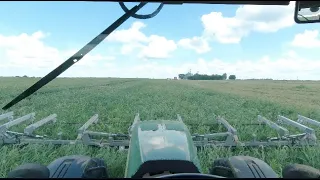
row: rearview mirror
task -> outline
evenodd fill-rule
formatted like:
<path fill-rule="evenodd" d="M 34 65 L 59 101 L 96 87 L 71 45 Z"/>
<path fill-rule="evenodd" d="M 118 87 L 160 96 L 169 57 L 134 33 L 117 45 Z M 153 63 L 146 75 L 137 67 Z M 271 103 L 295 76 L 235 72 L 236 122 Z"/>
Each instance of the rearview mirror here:
<path fill-rule="evenodd" d="M 320 5 L 320 1 L 296 1 L 294 16 L 294 18 L 295 22 L 300 24 L 303 23 L 315 23 L 320 22 L 320 10 L 319 12 Z"/>

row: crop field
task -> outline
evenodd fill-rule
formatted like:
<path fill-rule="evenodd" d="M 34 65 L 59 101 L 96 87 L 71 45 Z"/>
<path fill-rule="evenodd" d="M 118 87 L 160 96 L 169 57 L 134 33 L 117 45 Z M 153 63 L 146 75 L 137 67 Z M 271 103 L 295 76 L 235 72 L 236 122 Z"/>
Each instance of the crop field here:
<path fill-rule="evenodd" d="M 141 120 L 162 119 L 176 119 L 176 114 L 180 114 L 183 120 L 188 126 L 191 132 L 200 134 L 218 131 L 218 128 L 209 126 L 208 123 L 215 121 L 215 117 L 219 115 L 225 118 L 231 125 L 237 129 L 241 141 L 251 141 L 253 133 L 261 138 L 277 135 L 271 128 L 262 128 L 244 124 L 256 123 L 259 114 L 271 120 L 275 121 L 278 114 L 296 120 L 298 114 L 320 121 L 320 82 L 312 81 L 269 81 L 265 80 L 205 81 L 130 79 L 96 78 L 60 78 L 53 81 L 41 89 L 35 94 L 15 105 L 9 110 L 15 112 L 15 117 L 35 112 L 37 120 L 54 113 L 58 115 L 56 123 L 47 125 L 35 132 L 40 135 L 45 134 L 55 139 L 59 131 L 63 132 L 63 139 L 75 139 L 77 135 L 77 129 L 95 114 L 99 114 L 99 122 L 95 130 L 113 133 L 126 133 L 134 118 L 135 114 L 140 113 Z M 76 145 L 61 146 L 41 145 L 30 145 L 22 147 L 8 145 L 0 148 L 0 176 L 4 178 L 10 170 L 22 163 L 31 162 L 37 162 L 46 165 L 58 157 L 74 154 L 79 154 L 102 158 L 106 161 L 110 177 L 123 177 L 126 163 L 126 151 L 117 151 L 105 148 L 101 149 Z M 300 163 L 320 168 L 320 152 L 318 147 L 306 147 L 297 149 L 285 147 L 277 148 L 261 148 L 243 148 L 231 149 L 225 148 L 205 149 L 198 152 L 203 172 L 207 173 L 211 163 L 216 158 L 242 154 L 259 158 L 267 162 L 280 175 L 283 167 L 290 163 Z M 0 78 L 0 102 L 1 108 L 16 96 L 39 79 L 33 78 Z M 20 126 L 9 129 L 21 132 L 25 126 Z M 320 138 L 320 128 L 309 126 L 316 130 L 317 137 Z M 5 112 L 0 109 L 0 114 Z"/>

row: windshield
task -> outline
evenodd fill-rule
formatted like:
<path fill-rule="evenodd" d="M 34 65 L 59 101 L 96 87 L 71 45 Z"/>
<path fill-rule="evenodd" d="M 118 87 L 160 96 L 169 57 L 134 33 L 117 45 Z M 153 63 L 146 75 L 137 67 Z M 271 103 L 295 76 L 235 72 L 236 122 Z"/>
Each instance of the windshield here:
<path fill-rule="evenodd" d="M 112 133 L 127 133 L 135 114 L 139 113 L 142 120 L 163 119 L 173 119 L 179 113 L 192 133 L 206 134 L 221 131 L 215 126 L 209 126 L 217 116 L 222 116 L 235 128 L 241 141 L 250 141 L 254 138 L 278 137 L 277 131 L 254 125 L 259 114 L 276 123 L 279 114 L 297 122 L 298 114 L 307 117 L 316 122 L 320 122 L 320 86 L 318 81 L 320 77 L 320 62 L 318 58 L 320 43 L 318 24 L 296 25 L 293 18 L 294 2 L 287 6 L 221 5 L 188 4 L 180 5 L 165 5 L 159 14 L 150 19 L 135 19 L 131 17 L 108 35 L 106 28 L 124 14 L 118 3 L 104 2 L 2 2 L 0 16 L 0 105 L 6 109 L 0 111 L 0 115 L 9 112 L 14 112 L 14 119 L 35 112 L 35 119 L 39 120 L 52 114 L 57 114 L 57 122 L 39 128 L 36 133 L 55 139 L 58 135 L 64 139 L 77 139 L 77 129 L 95 114 L 99 114 L 100 123 L 94 130 Z M 104 158 L 113 166 L 109 173 L 116 177 L 123 177 L 126 160 L 126 152 L 109 150 L 98 150 L 87 147 L 63 146 L 57 149 L 52 146 L 37 145 L 33 144 L 22 148 L 3 146 L 0 151 L 3 156 L 0 171 L 2 177 L 17 164 L 27 161 L 47 163 L 58 157 L 75 153 L 87 155 L 93 154 Z M 283 166 L 289 163 L 302 163 L 319 168 L 320 152 L 314 147 L 302 149 L 278 148 L 270 149 L 258 148 L 233 150 L 222 148 L 198 152 L 202 166 L 210 164 L 213 159 L 239 154 L 248 155 L 265 160 L 279 174 Z M 40 86 L 35 87 L 14 103 L 9 103 L 16 97 L 67 60 L 75 62 L 63 66 L 64 70 L 59 69 L 60 74 L 55 74 Z M 154 3 L 143 6 L 137 14 L 148 14 L 153 12 L 160 4 Z M 319 123 L 307 124 L 314 132 L 315 137 L 319 137 Z M 22 132 L 29 123 L 23 122 L 22 126 L 12 127 L 9 131 Z M 291 134 L 298 134 L 301 130 L 284 125 Z M 107 36 L 98 46 L 99 33 L 103 32 Z M 125 3 L 129 10 L 138 3 Z M 91 41 L 82 52 L 78 51 Z"/>

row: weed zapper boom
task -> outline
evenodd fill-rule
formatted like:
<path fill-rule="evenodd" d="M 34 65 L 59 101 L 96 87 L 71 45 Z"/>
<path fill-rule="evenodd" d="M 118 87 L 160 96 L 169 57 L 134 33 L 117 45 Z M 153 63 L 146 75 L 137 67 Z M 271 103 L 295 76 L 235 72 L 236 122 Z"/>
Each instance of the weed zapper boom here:
<path fill-rule="evenodd" d="M 129 147 L 130 139 L 135 132 L 133 131 L 138 127 L 146 127 L 155 132 L 162 130 L 180 131 L 190 135 L 190 139 L 196 147 L 231 147 L 244 146 L 248 147 L 265 146 L 318 146 L 315 130 L 303 124 L 311 124 L 320 128 L 320 122 L 300 115 L 298 115 L 298 121 L 294 121 L 283 116 L 278 115 L 278 123 L 269 120 L 259 115 L 257 119 L 261 126 L 265 125 L 277 131 L 278 136 L 262 140 L 258 140 L 255 138 L 250 141 L 243 142 L 239 140 L 237 130 L 222 117 L 217 117 L 215 121 L 215 126 L 222 125 L 226 130 L 226 132 L 222 132 L 199 135 L 200 134 L 191 134 L 179 114 L 176 120 L 147 120 L 141 121 L 139 114 L 135 115 L 132 125 L 129 127 L 128 134 L 118 134 L 106 132 L 89 131 L 89 127 L 99 122 L 99 116 L 96 114 L 90 118 L 87 122 L 80 127 L 77 132 L 77 138 L 74 140 L 65 140 L 61 139 L 62 132 L 57 133 L 57 139 L 48 139 L 46 135 L 39 135 L 33 134 L 37 129 L 49 123 L 55 123 L 57 120 L 57 114 L 53 114 L 25 127 L 23 132 L 18 132 L 10 131 L 9 128 L 35 119 L 35 113 L 31 113 L 14 119 L 14 112 L 9 112 L 4 114 L 0 115 L 0 121 L 5 122 L 4 124 L 0 125 L 0 132 L 1 144 L 27 144 L 31 143 L 46 144 L 54 144 L 58 145 L 69 144 L 81 144 L 100 147 L 119 147 L 122 149 Z M 284 124 L 297 128 L 302 133 L 296 134 L 290 134 L 288 129 L 278 124 Z M 216 140 L 221 139 L 222 136 L 223 140 Z"/>

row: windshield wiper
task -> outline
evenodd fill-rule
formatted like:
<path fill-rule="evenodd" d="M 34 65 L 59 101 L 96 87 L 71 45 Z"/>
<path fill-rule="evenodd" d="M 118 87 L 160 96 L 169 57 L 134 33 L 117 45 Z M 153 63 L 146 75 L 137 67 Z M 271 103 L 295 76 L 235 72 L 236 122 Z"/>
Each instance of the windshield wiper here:
<path fill-rule="evenodd" d="M 121 25 L 128 19 L 132 16 L 133 16 L 133 18 L 137 11 L 147 4 L 143 2 L 138 5 L 137 5 L 130 9 L 131 10 L 126 9 L 125 14 L 124 14 L 92 40 L 77 52 L 63 63 L 56 68 L 44 77 L 27 89 L 2 108 L 4 110 L 6 110 L 22 100 L 29 96 L 54 79 L 74 64 L 79 61 L 88 53 L 104 40 L 105 38 Z M 119 4 L 123 6 L 123 3 Z"/>

